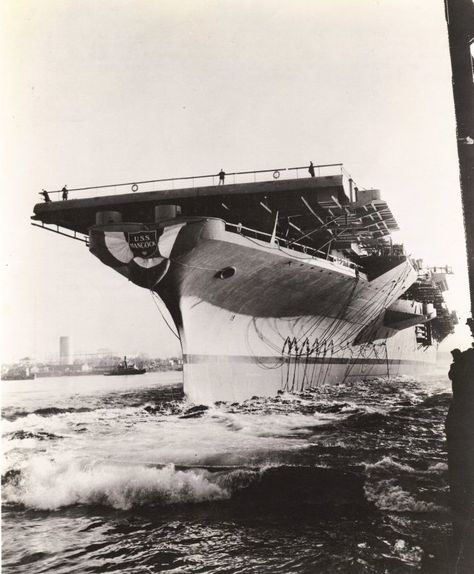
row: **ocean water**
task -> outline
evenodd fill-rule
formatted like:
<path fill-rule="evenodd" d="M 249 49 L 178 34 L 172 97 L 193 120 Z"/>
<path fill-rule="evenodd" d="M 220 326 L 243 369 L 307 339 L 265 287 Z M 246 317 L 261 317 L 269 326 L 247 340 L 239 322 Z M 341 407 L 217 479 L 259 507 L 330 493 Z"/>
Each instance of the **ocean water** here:
<path fill-rule="evenodd" d="M 3 573 L 199 573 L 373 573 L 446 572 L 450 528 L 444 426 L 450 395 L 448 377 L 442 371 L 423 380 L 406 377 L 319 388 L 300 394 L 285 393 L 270 399 L 254 399 L 241 404 L 222 403 L 209 408 L 188 403 L 181 392 L 180 373 L 150 373 L 137 377 L 78 377 L 2 382 L 3 482 Z"/>

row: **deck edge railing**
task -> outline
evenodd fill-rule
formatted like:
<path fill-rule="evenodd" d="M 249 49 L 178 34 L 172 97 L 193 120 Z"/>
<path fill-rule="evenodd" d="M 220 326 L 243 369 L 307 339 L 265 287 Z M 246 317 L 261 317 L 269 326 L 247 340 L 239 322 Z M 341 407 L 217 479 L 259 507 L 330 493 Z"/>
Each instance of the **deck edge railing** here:
<path fill-rule="evenodd" d="M 358 267 L 356 263 L 350 261 L 304 245 L 299 243 L 292 242 L 286 239 L 279 237 L 275 237 L 275 246 L 278 248 L 283 248 L 300 252 L 312 258 L 329 261 L 333 263 L 338 264 L 351 269 L 355 271 Z M 225 226 L 226 230 L 240 234 L 245 237 L 252 235 L 254 239 L 260 240 L 265 242 L 271 244 L 272 236 L 271 234 L 250 228 L 242 225 L 225 222 Z"/>
<path fill-rule="evenodd" d="M 208 181 L 207 186 L 216 186 L 219 182 L 219 174 L 206 174 L 189 176 L 124 182 L 93 186 L 67 188 L 48 190 L 45 189 L 39 192 L 44 198 L 50 200 L 49 196 L 60 194 L 63 199 L 69 199 L 69 194 L 79 192 L 108 190 L 114 194 L 118 193 L 121 189 L 129 188 L 131 192 L 146 191 L 158 191 L 157 188 L 164 184 L 171 184 L 171 188 L 175 190 L 175 184 L 180 182 L 186 185 L 177 189 L 183 189 L 194 188 L 196 182 Z M 301 177 L 300 171 L 303 171 L 305 179 L 311 177 L 308 173 L 309 165 L 285 168 L 276 168 L 260 170 L 253 170 L 226 172 L 224 183 L 231 181 L 231 183 L 252 183 L 249 181 L 236 181 L 245 176 L 251 176 L 254 182 L 277 180 L 283 175 L 287 174 L 292 176 L 292 172 L 296 172 L 296 179 Z M 313 167 L 318 177 L 324 177 L 324 171 L 329 169 L 333 172 L 325 175 L 341 175 L 349 179 L 351 179 L 349 174 L 342 163 L 315 164 Z M 142 189 L 150 186 L 154 189 Z M 272 177 L 265 177 L 270 173 Z"/>

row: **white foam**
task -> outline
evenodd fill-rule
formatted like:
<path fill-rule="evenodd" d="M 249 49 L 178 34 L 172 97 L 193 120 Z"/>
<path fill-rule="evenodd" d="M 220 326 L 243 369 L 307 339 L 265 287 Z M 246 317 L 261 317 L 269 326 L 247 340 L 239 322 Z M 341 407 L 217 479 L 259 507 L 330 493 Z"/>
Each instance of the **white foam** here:
<path fill-rule="evenodd" d="M 428 471 L 433 472 L 441 472 L 448 471 L 448 464 L 444 462 L 440 462 L 430 466 L 428 469 Z"/>
<path fill-rule="evenodd" d="M 141 407 L 125 407 L 121 408 L 106 408 L 85 412 L 60 413 L 45 417 L 34 414 L 11 421 L 6 421 L 4 432 L 9 433 L 20 431 L 36 433 L 43 432 L 60 437 L 56 440 L 5 440 L 8 468 L 18 464 L 17 452 L 20 447 L 24 452 L 25 461 L 34 454 L 30 450 L 45 451 L 56 460 L 60 460 L 67 454 L 74 455 L 75 459 L 104 460 L 115 463 L 125 462 L 137 465 L 164 464 L 171 463 L 196 466 L 245 464 L 250 460 L 263 464 L 267 461 L 268 453 L 302 449 L 307 447 L 307 442 L 301 439 L 310 436 L 312 428 L 331 419 L 334 415 L 303 415 L 296 413 L 270 413 L 266 414 L 230 413 L 218 408 L 211 409 L 198 418 L 183 419 L 177 414 L 149 413 Z"/>
<path fill-rule="evenodd" d="M 128 509 L 134 506 L 153 505 L 166 505 L 180 503 L 192 503 L 225 499 L 231 496 L 230 490 L 216 481 L 210 472 L 199 469 L 180 471 L 170 464 L 162 468 L 150 468 L 142 465 L 134 466 L 120 466 L 103 463 L 92 463 L 66 458 L 56 462 L 44 456 L 35 456 L 21 468 L 20 480 L 13 479 L 5 484 L 3 493 L 5 502 L 24 504 L 28 508 L 54 510 L 59 508 L 78 504 L 89 505 L 105 505 L 120 509 Z"/>
<path fill-rule="evenodd" d="M 366 482 L 364 489 L 367 499 L 375 504 L 379 509 L 397 512 L 432 512 L 442 510 L 442 508 L 430 502 L 418 500 L 411 494 L 405 491 L 398 485 L 394 479 L 389 479 L 376 482 Z"/>
<path fill-rule="evenodd" d="M 379 461 L 373 464 L 366 464 L 365 466 L 369 473 L 371 471 L 380 469 L 393 471 L 393 470 L 412 473 L 416 472 L 414 468 L 406 464 L 401 463 L 394 460 L 390 456 L 385 456 Z"/>
<path fill-rule="evenodd" d="M 402 539 L 398 539 L 393 546 L 393 550 L 395 554 L 399 556 L 404 562 L 413 566 L 418 566 L 423 558 L 423 550 L 418 546 L 410 546 L 406 541 Z"/>

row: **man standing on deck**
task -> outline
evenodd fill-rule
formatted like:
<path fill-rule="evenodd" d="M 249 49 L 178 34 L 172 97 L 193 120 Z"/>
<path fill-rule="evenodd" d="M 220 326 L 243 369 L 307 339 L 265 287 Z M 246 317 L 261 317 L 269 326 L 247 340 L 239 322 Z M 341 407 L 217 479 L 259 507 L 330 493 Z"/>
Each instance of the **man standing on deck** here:
<path fill-rule="evenodd" d="M 315 173 L 314 166 L 312 161 L 310 161 L 310 165 L 309 166 L 308 171 L 311 177 L 313 178 L 315 177 Z"/>
<path fill-rule="evenodd" d="M 222 168 L 218 174 L 219 178 L 219 185 L 224 185 L 225 179 L 225 173 Z"/>
<path fill-rule="evenodd" d="M 68 198 L 68 191 L 66 185 L 62 188 L 62 200 L 67 200 Z"/>
<path fill-rule="evenodd" d="M 448 470 L 453 527 L 453 563 L 457 565 L 455 571 L 461 573 L 474 566 L 474 390 L 474 347 L 462 352 L 458 349 L 452 350 L 453 360 L 448 376 L 452 382 L 453 397 L 446 420 L 446 430 L 448 457 Z"/>
<path fill-rule="evenodd" d="M 40 195 L 42 195 L 46 203 L 51 202 L 51 200 L 47 191 L 46 190 L 42 190 L 42 192 L 40 192 Z"/>

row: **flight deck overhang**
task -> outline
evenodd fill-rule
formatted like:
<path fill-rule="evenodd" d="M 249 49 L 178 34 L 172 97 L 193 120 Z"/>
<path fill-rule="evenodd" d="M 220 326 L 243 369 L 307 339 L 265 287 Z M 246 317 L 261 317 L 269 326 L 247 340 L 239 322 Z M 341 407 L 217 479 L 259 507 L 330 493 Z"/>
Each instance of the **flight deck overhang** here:
<path fill-rule="evenodd" d="M 90 228 L 97 224 L 126 222 L 131 223 L 152 224 L 170 217 L 192 218 L 199 217 L 221 219 L 232 225 L 239 225 L 275 237 L 289 245 L 297 244 L 328 253 L 332 250 L 347 251 L 358 245 L 365 252 L 371 253 L 384 245 L 392 231 L 398 230 L 398 225 L 387 204 L 381 197 L 378 190 L 359 190 L 353 187 L 353 180 L 343 173 L 312 177 L 280 178 L 280 173 L 287 177 L 289 169 L 285 172 L 273 171 L 273 180 L 231 183 L 215 186 L 212 175 L 185 179 L 185 185 L 191 180 L 191 186 L 174 189 L 159 189 L 146 186 L 183 184 L 182 180 L 158 180 L 136 184 L 118 184 L 70 190 L 70 197 L 86 192 L 90 197 L 45 202 L 35 205 L 33 219 L 36 225 L 76 238 L 78 234 L 83 234 L 82 240 L 86 242 Z M 203 178 L 211 178 L 212 184 L 195 186 Z M 241 172 L 257 178 L 261 172 Z M 61 197 L 61 191 L 52 191 L 51 197 Z M 341 173 L 340 164 L 334 164 Z M 353 202 L 353 190 L 356 196 Z"/>
<path fill-rule="evenodd" d="M 220 185 L 153 191 L 125 193 L 35 204 L 32 219 L 43 223 L 57 225 L 76 232 L 87 234 L 90 227 L 96 223 L 96 214 L 103 211 L 120 212 L 123 221 L 140 221 L 145 223 L 154 221 L 154 207 L 161 205 L 173 204 L 181 207 L 183 215 L 225 217 L 229 212 L 253 214 L 257 218 L 278 213 L 283 217 L 298 217 L 298 210 L 295 205 L 302 206 L 300 196 L 315 205 L 340 207 L 349 203 L 347 192 L 347 184 L 342 175 L 333 175 L 321 177 Z"/>

